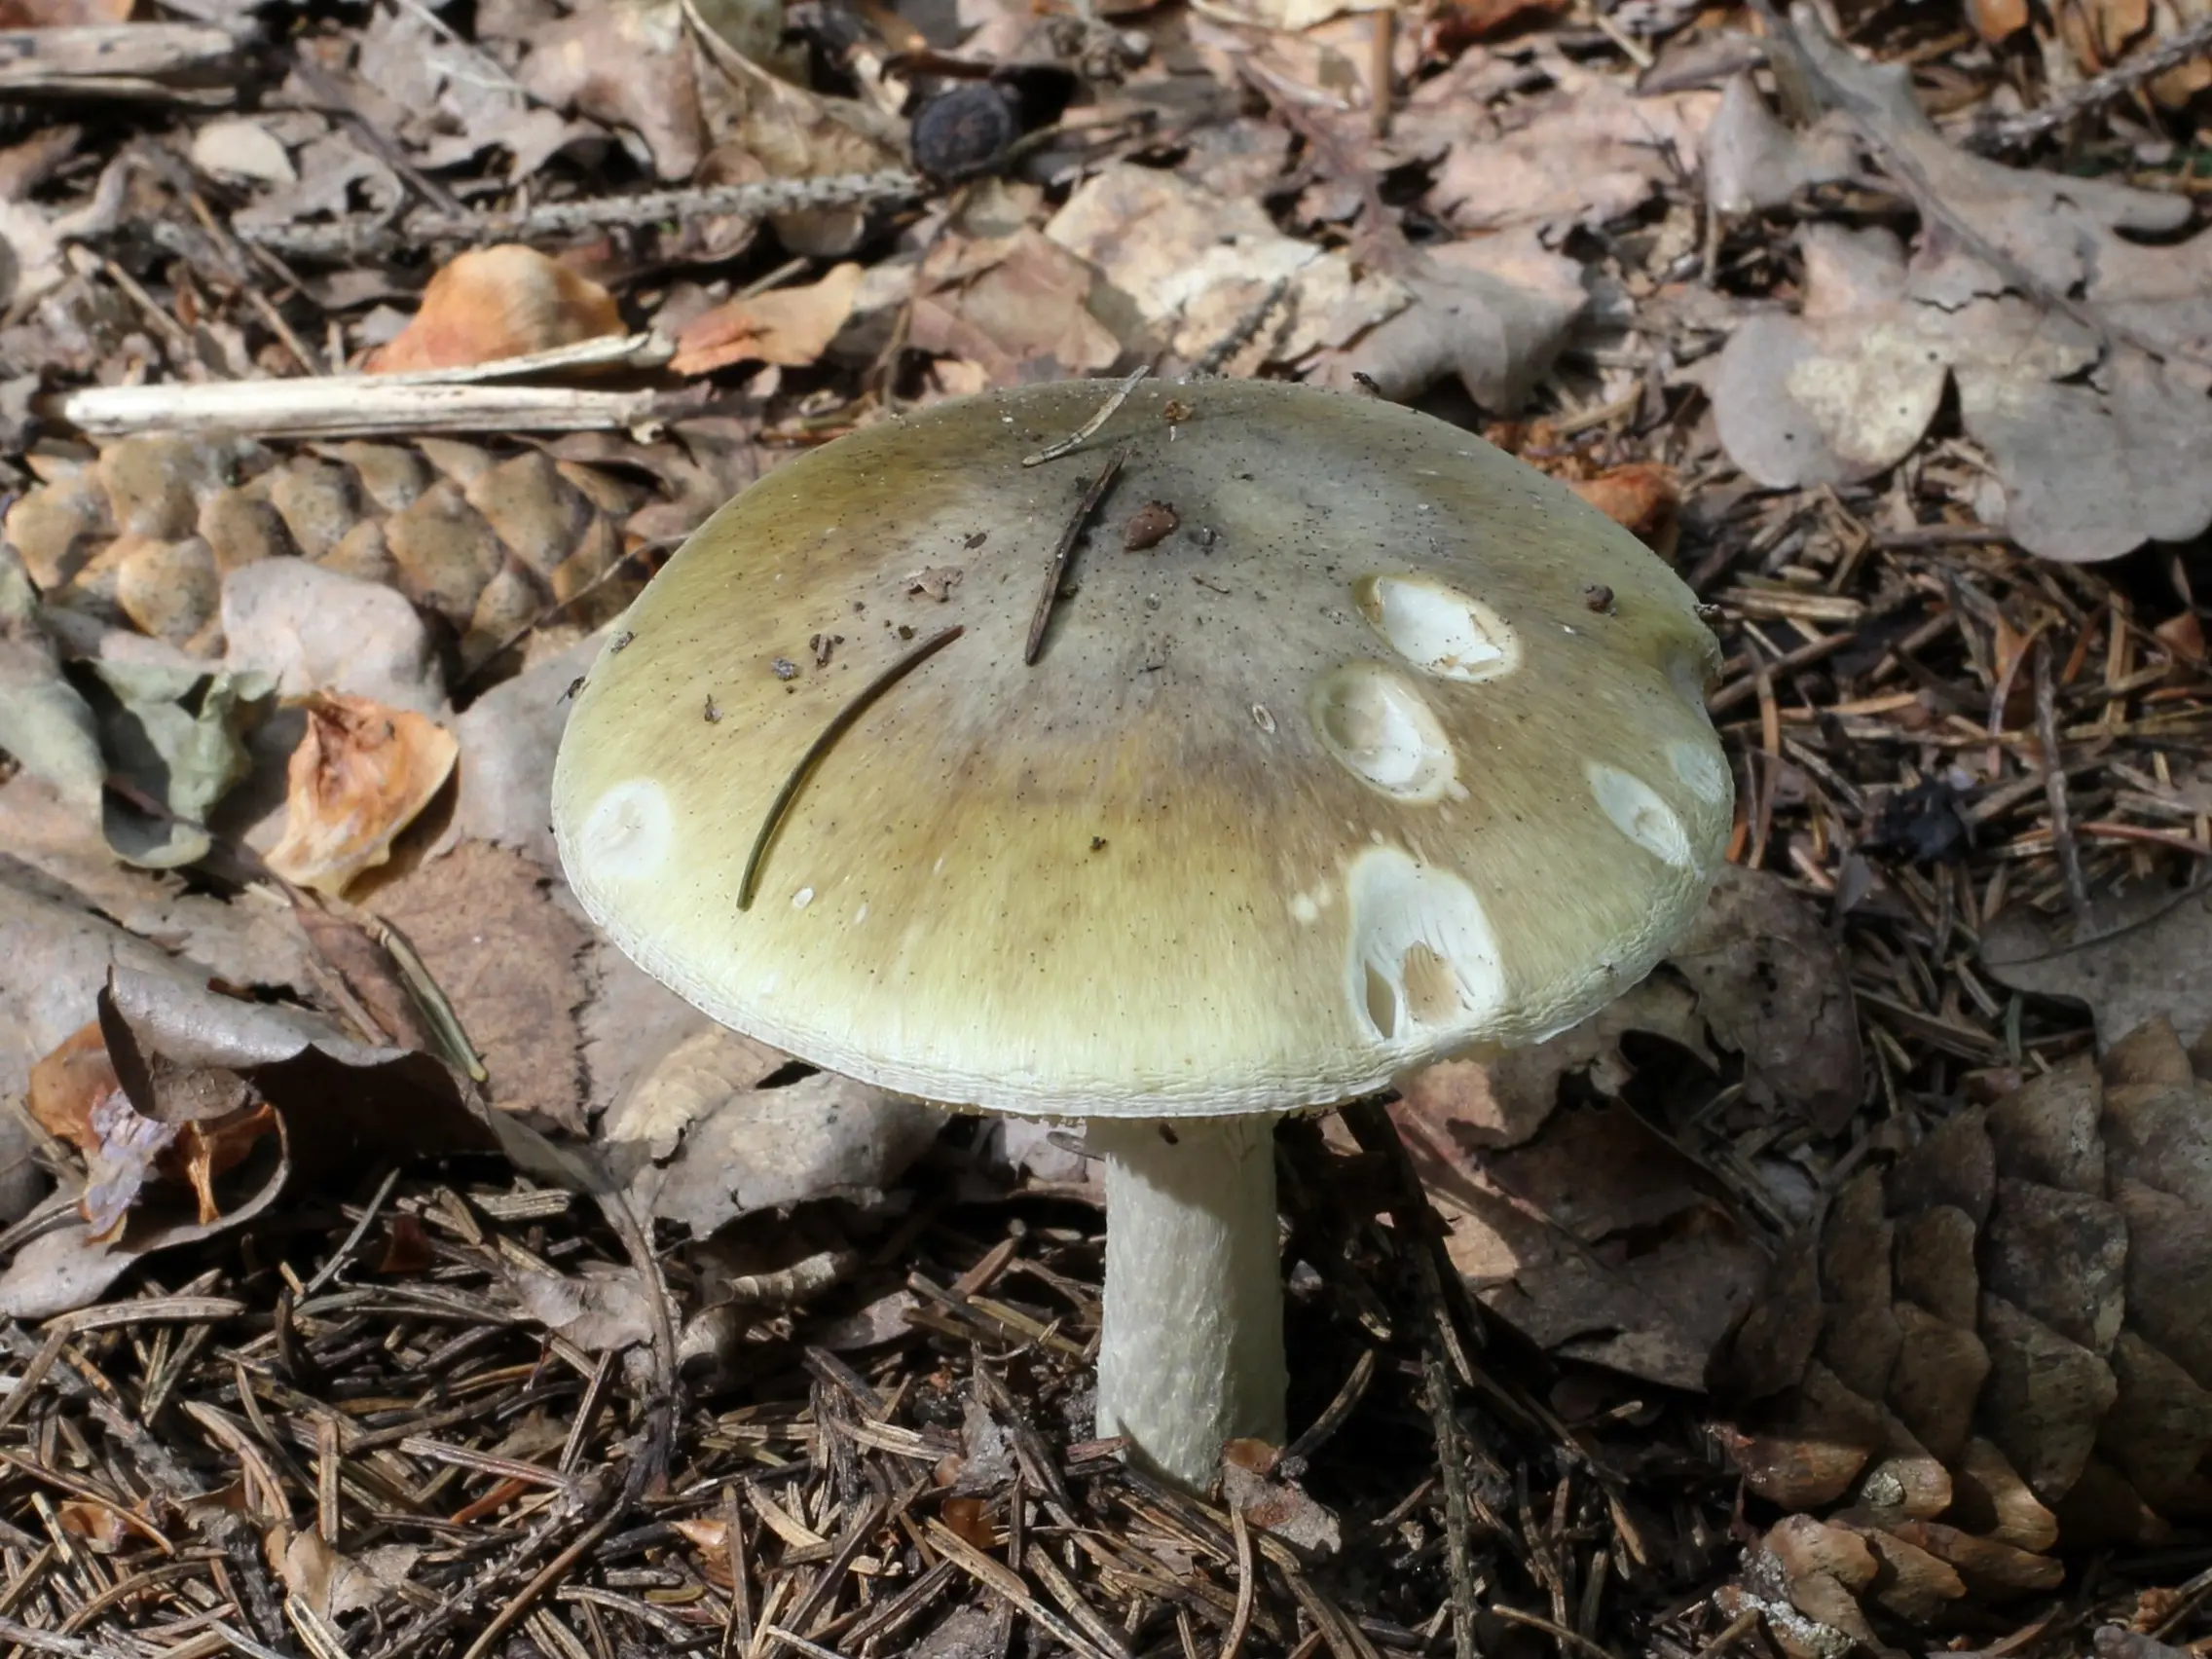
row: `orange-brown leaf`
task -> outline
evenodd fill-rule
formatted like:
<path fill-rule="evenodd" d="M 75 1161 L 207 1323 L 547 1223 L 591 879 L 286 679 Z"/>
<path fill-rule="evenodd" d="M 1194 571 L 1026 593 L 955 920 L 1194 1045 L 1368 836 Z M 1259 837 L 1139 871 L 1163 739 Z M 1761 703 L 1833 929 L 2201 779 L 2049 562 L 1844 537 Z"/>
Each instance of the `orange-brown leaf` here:
<path fill-rule="evenodd" d="M 863 275 L 860 265 L 848 262 L 836 266 L 817 283 L 730 300 L 694 319 L 681 334 L 672 366 L 679 374 L 695 375 L 743 361 L 802 367 L 816 363 L 850 316 Z"/>
<path fill-rule="evenodd" d="M 397 336 L 369 358 L 369 372 L 391 373 L 471 365 L 539 351 L 624 331 L 615 300 L 603 286 L 534 249 L 517 244 L 502 244 L 461 254 L 431 277 L 416 315 Z"/>
<path fill-rule="evenodd" d="M 82 1026 L 31 1068 L 28 1089 L 28 1107 L 34 1120 L 53 1136 L 89 1153 L 99 1143 L 89 1120 L 95 1104 L 119 1088 L 119 1082 L 96 1021 Z"/>
<path fill-rule="evenodd" d="M 266 857 L 271 867 L 292 882 L 337 896 L 358 872 L 387 860 L 392 841 L 430 802 L 453 769 L 459 746 L 449 732 L 424 717 L 355 696 L 316 693 L 307 699 L 308 729 L 290 760 L 287 775 L 287 822 L 282 839 Z"/>
<path fill-rule="evenodd" d="M 223 1212 L 214 1191 L 214 1181 L 245 1160 L 258 1140 L 276 1129 L 275 1112 L 266 1100 L 213 1120 L 193 1122 L 183 1125 L 172 1157 L 182 1164 L 182 1173 L 195 1192 L 199 1208 L 199 1224 L 205 1227 L 220 1219 Z"/>
<path fill-rule="evenodd" d="M 1678 485 L 1673 468 L 1662 463 L 1638 461 L 1609 468 L 1587 480 L 1568 480 L 1568 487 L 1584 499 L 1647 543 L 1656 547 L 1671 528 L 1679 502 Z"/>

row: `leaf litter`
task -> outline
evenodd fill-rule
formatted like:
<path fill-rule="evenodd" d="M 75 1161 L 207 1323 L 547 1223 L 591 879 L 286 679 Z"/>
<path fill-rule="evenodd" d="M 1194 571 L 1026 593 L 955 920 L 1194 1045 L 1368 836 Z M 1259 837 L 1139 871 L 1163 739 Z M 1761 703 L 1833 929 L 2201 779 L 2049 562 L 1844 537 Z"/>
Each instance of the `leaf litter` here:
<path fill-rule="evenodd" d="M 109 129 L 39 128 L 0 159 L 17 284 L 0 340 L 14 473 L 0 608 L 0 1032 L 5 1237 L 8 1351 L 9 1638 L 307 1652 L 606 1653 L 644 1643 L 841 1652 L 1071 1651 L 1432 1651 L 1478 1628 L 1673 1655 L 1725 1650 L 1758 1624 L 1786 1647 L 2008 1629 L 2009 1650 L 2195 1634 L 2199 1592 L 2124 1550 L 2091 1597 L 2064 1604 L 1964 1524 L 1780 1496 L 1705 1390 L 1759 1332 L 1874 1498 L 1978 1481 L 2025 1554 L 2066 1550 L 1977 1451 L 1952 1476 L 1899 1439 L 1818 1334 L 1875 1328 L 1879 1229 L 1930 1229 L 1925 1191 L 1869 1224 L 1867 1168 L 1903 1192 L 1932 1146 L 2160 1014 L 2194 1042 L 2200 906 L 2176 887 L 2212 842 L 2197 777 L 2206 661 L 2189 561 L 2058 570 L 2202 525 L 2187 468 L 2194 245 L 2128 116 L 2052 83 L 2093 167 L 2004 166 L 1955 146 L 1889 71 L 1798 21 L 1644 6 L 1392 13 L 1171 7 L 1073 18 L 971 3 L 959 20 L 629 3 L 306 18 L 254 104 L 152 78 L 175 125 L 119 165 Z M 1588 1025 L 1536 1050 L 1406 1079 L 1395 1137 L 1371 1115 L 1283 1131 L 1293 1443 L 1235 1449 L 1218 1501 L 1161 1490 L 1088 1438 L 1099 1219 L 1078 1136 L 944 1119 L 717 1031 L 587 933 L 558 878 L 540 805 L 568 685 L 673 541 L 781 455 L 949 391 L 1140 367 L 1293 375 L 1424 404 L 1486 430 L 1631 526 L 1714 604 L 1729 661 L 1715 697 L 1741 797 L 1730 880 L 1668 966 Z M 246 403 L 253 441 L 161 437 L 203 387 L 358 398 L 346 370 L 468 366 L 628 339 L 654 338 L 615 369 L 534 370 L 558 401 L 595 373 L 648 386 L 659 425 L 532 441 L 508 421 L 331 443 Z M 1984 146 L 2038 75 L 1896 18 L 1854 29 Z M 910 116 L 977 86 L 1012 126 L 949 190 L 902 171 Z M 1989 1270 L 2022 1305 L 2086 1271 L 2033 1198 L 1995 1209 Z M 40 381 L 152 392 L 142 434 L 92 440 L 37 411 Z M 2173 28 L 2114 6 L 2057 43 L 2083 60 Z M 1839 115 L 1789 126 L 1791 50 Z M 1975 7 L 1985 38 L 2045 29 Z M 2159 1211 L 2170 1266 L 2196 1223 Z"/>

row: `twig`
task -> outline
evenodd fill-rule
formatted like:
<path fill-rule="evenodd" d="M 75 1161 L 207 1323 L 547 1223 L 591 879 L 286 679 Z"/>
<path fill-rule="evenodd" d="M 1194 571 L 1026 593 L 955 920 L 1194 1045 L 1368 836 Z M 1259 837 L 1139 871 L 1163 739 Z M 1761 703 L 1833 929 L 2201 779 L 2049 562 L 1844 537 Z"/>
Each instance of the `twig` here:
<path fill-rule="evenodd" d="M 749 909 L 756 891 L 760 867 L 768 847 L 789 807 L 807 776 L 829 749 L 884 692 L 965 632 L 964 625 L 954 625 L 920 643 L 872 680 L 839 709 L 803 754 L 767 808 L 743 870 L 737 901 L 739 910 Z"/>
<path fill-rule="evenodd" d="M 1032 467 L 1072 453 L 1101 428 L 1123 405 L 1136 386 L 1149 372 L 1149 366 L 1140 366 L 1121 382 L 1096 413 L 1076 432 L 1043 450 L 1022 458 L 1021 466 Z"/>
<path fill-rule="evenodd" d="M 1115 452 L 1085 492 L 1065 527 L 1047 572 L 1047 578 L 1036 607 L 1026 638 L 1023 656 L 1023 664 L 1033 666 L 1039 658 L 1045 634 L 1075 548 L 1085 527 L 1128 458 L 1132 447 L 1127 442 Z"/>
<path fill-rule="evenodd" d="M 2024 144 L 2075 119 L 2212 50 L 2212 15 L 2197 19 L 2112 68 L 2072 87 L 2036 109 L 1992 121 L 1977 122 L 1965 133 L 1964 142 L 1973 148 L 2005 148 Z"/>
<path fill-rule="evenodd" d="M 2065 772 L 2056 722 L 2055 692 L 2046 643 L 2039 637 L 2033 647 L 2036 714 L 2046 798 L 2051 819 L 2052 834 L 2070 904 L 2079 922 L 2087 923 L 2090 911 L 2089 898 L 2071 820 Z"/>
<path fill-rule="evenodd" d="M 1252 340 L 1288 292 L 1291 280 L 1286 276 L 1277 276 L 1268 287 L 1257 302 L 1237 318 L 1229 330 L 1212 343 L 1192 368 L 1193 373 L 1202 377 L 1218 375 L 1228 360 Z"/>
<path fill-rule="evenodd" d="M 1223 1640 L 1219 1659 L 1237 1659 L 1251 1624 L 1257 1597 L 1257 1573 L 1249 1523 L 1238 1505 L 1233 1501 L 1228 1505 L 1236 1548 L 1236 1600 L 1230 1628 Z"/>
<path fill-rule="evenodd" d="M 463 1654 L 463 1659 L 483 1659 L 497 1647 L 506 1632 L 532 1608 L 539 1597 L 608 1533 L 628 1511 L 629 1502 L 618 1496 L 596 1523 L 579 1534 L 529 1581 L 505 1601 Z"/>
<path fill-rule="evenodd" d="M 1552 1620 L 1499 1604 L 1493 1604 L 1489 1611 L 1508 1621 L 1540 1631 L 1552 1638 L 1564 1650 L 1570 1647 L 1594 1655 L 1599 1659 L 1613 1659 L 1611 1653 L 1604 1647 Z"/>
<path fill-rule="evenodd" d="M 333 224 L 232 224 L 240 241 L 294 257 L 357 258 L 436 241 L 463 241 L 478 244 L 503 240 L 539 241 L 568 235 L 618 228 L 641 228 L 713 215 L 759 218 L 830 207 L 882 204 L 922 198 L 928 190 L 919 176 L 903 169 L 773 180 L 537 204 L 516 213 L 447 212 L 420 207 L 395 221 L 344 221 Z"/>
<path fill-rule="evenodd" d="M 1377 1349 L 1368 1346 L 1362 1352 L 1338 1393 L 1315 1420 L 1283 1449 L 1283 1459 L 1308 1458 L 1332 1437 L 1357 1407 L 1371 1383 L 1377 1369 Z"/>
<path fill-rule="evenodd" d="M 399 1176 L 399 1166 L 394 1165 L 387 1170 L 361 1215 L 340 1246 L 303 1286 L 297 1300 L 303 1304 L 313 1297 L 330 1281 L 348 1261 L 363 1239 L 394 1189 Z"/>
<path fill-rule="evenodd" d="M 564 387 L 413 383 L 396 377 L 334 376 L 276 380 L 88 387 L 66 393 L 50 406 L 60 421 L 91 436 L 117 436 L 153 429 L 294 438 L 388 435 L 406 433 L 621 430 L 652 422 L 665 404 L 656 391 L 616 391 Z"/>
<path fill-rule="evenodd" d="M 246 60 L 235 34 L 218 26 L 196 23 L 135 22 L 0 30 L 0 92 L 12 98 L 45 95 L 113 99 L 160 99 L 206 105 L 227 104 L 236 98 L 235 82 L 242 77 Z"/>

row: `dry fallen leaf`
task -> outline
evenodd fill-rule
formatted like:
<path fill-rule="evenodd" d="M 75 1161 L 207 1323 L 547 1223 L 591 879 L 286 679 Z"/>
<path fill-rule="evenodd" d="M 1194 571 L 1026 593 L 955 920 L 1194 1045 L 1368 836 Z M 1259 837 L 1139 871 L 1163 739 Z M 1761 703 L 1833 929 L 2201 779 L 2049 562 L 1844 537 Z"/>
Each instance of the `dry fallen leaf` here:
<path fill-rule="evenodd" d="M 535 1156 L 477 1107 L 447 1068 L 427 1054 L 363 1045 L 346 1036 L 327 1018 L 302 1010 L 221 995 L 201 980 L 118 967 L 99 998 L 100 1027 L 128 1098 L 107 1127 L 117 1190 L 144 1180 L 145 1142 L 195 1124 L 222 1134 L 229 1115 L 258 1098 L 274 1107 L 273 1134 L 261 1136 L 220 1217 L 203 1223 L 166 1198 L 191 1191 L 183 1180 L 168 1182 L 164 1203 L 125 1209 L 120 1233 L 101 1237 L 90 1222 L 44 1233 L 18 1251 L 0 1273 L 0 1312 L 18 1318 L 45 1317 L 93 1302 L 129 1269 L 150 1253 L 203 1240 L 247 1222 L 278 1200 L 294 1179 L 324 1179 L 378 1156 L 428 1156 L 507 1148 L 511 1157 Z M 210 1180 L 230 1149 L 210 1148 Z"/>
<path fill-rule="evenodd" d="M 338 896 L 356 875 L 389 858 L 391 844 L 442 788 L 459 753 L 457 741 L 441 726 L 411 711 L 391 709 L 365 698 L 317 692 L 305 701 L 309 726 L 287 768 L 287 819 L 282 839 L 265 855 L 270 867 L 294 883 Z"/>
<path fill-rule="evenodd" d="M 690 177 L 706 147 L 698 91 L 682 7 L 676 0 L 608 0 L 576 8 L 562 19 L 531 28 L 518 78 L 532 94 L 557 109 L 568 109 L 640 133 L 658 177 L 673 182 Z"/>
<path fill-rule="evenodd" d="M 62 1044 L 38 1060 L 29 1072 L 27 1105 L 32 1117 L 48 1133 L 86 1152 L 98 1141 L 91 1121 L 93 1108 L 121 1088 L 97 1022 L 92 1020 L 72 1033 Z"/>
<path fill-rule="evenodd" d="M 2086 1004 L 2093 1013 L 2100 1044 L 2109 1048 L 2131 1031 L 2156 1019 L 2168 1020 L 2190 1048 L 2202 1044 L 2212 1020 L 2212 893 L 2197 891 L 2178 896 L 2143 887 L 2100 902 L 2085 920 L 2043 918 L 2021 903 L 2005 908 L 1983 931 L 1981 948 L 1983 964 L 1998 981 L 2011 988 Z"/>
<path fill-rule="evenodd" d="M 280 695 L 293 699 L 313 691 L 345 692 L 424 714 L 437 714 L 445 705 L 443 677 L 427 629 L 412 606 L 393 588 L 350 576 L 298 558 L 263 560 L 233 571 L 224 583 L 222 608 L 229 665 L 237 672 L 262 672 L 274 678 Z"/>
<path fill-rule="evenodd" d="M 1393 128 L 1393 143 L 1402 152 L 1444 151 L 1426 204 L 1463 233 L 1484 233 L 1519 226 L 1600 225 L 1636 211 L 1661 189 L 1694 169 L 1702 132 L 1719 104 L 1719 94 L 1700 91 L 1640 97 L 1617 77 L 1589 70 L 1555 54 L 1544 64 L 1555 85 L 1549 92 L 1502 103 L 1490 115 L 1459 81 L 1482 73 L 1481 54 L 1467 54 L 1456 68 L 1416 89 Z"/>
<path fill-rule="evenodd" d="M 891 1184 L 932 1143 L 945 1120 L 940 1111 L 829 1073 L 814 1072 L 775 1088 L 765 1086 L 786 1068 L 785 1056 L 736 1033 L 710 1025 L 684 1039 L 635 1081 L 604 1118 L 599 1134 L 608 1158 L 640 1212 L 685 1226 L 699 1238 L 751 1212 L 830 1196 L 866 1202 Z"/>
<path fill-rule="evenodd" d="M 864 275 L 862 266 L 850 262 L 838 264 L 815 283 L 733 299 L 698 316 L 681 332 L 671 366 L 677 373 L 694 375 L 745 361 L 799 367 L 815 364 L 848 319 Z"/>
<path fill-rule="evenodd" d="M 1262 322 L 1248 353 L 1255 360 L 1294 361 L 1312 351 L 1344 345 L 1411 303 L 1409 289 L 1388 275 L 1358 269 L 1346 249 L 1325 250 L 1279 233 L 1259 201 L 1227 201 L 1168 171 L 1123 163 L 1104 168 L 1079 185 L 1046 227 L 1046 236 L 1090 264 L 1136 308 L 1136 321 L 1164 339 L 1176 355 L 1194 361 L 1251 327 L 1255 313 Z M 1133 350 L 1143 344 L 1133 328 L 1121 344 Z M 1243 368 L 1248 355 L 1240 351 L 1231 363 Z M 1267 303 L 1276 283 L 1282 288 L 1272 305 Z"/>
<path fill-rule="evenodd" d="M 398 928 L 453 1008 L 488 1074 L 487 1092 L 501 1110 L 530 1112 L 571 1133 L 583 1133 L 585 1095 L 576 1011 L 588 996 L 578 958 L 592 943 L 586 931 L 551 897 L 548 873 L 520 853 L 480 842 L 466 841 L 378 887 L 369 902 L 379 917 Z"/>
<path fill-rule="evenodd" d="M 650 1342 L 653 1331 L 650 1294 L 634 1267 L 608 1267 L 580 1277 L 517 1267 L 508 1269 L 508 1282 L 528 1316 L 589 1352 L 617 1350 Z"/>
<path fill-rule="evenodd" d="M 120 24 L 128 21 L 135 0 L 0 0 L 0 28 L 78 27 Z"/>
<path fill-rule="evenodd" d="M 1412 401 L 1450 374 L 1479 406 L 1493 413 L 1515 409 L 1553 360 L 1588 303 L 1580 266 L 1545 247 L 1531 229 L 1459 240 L 1419 249 L 1400 277 L 1412 303 L 1361 331 L 1340 348 L 1317 352 L 1309 379 L 1347 390 L 1363 376 L 1392 401 Z"/>
<path fill-rule="evenodd" d="M 219 119 L 203 123 L 194 131 L 190 153 L 194 165 L 205 173 L 282 186 L 297 183 L 298 173 L 283 143 L 264 124 L 246 119 Z"/>
<path fill-rule="evenodd" d="M 1112 295 L 1095 267 L 1029 225 L 1017 221 L 1010 233 L 1002 223 L 969 235 L 952 229 L 929 250 L 916 276 L 907 343 L 915 350 L 975 363 L 993 386 L 1013 386 L 1040 376 L 1078 377 L 1106 370 L 1118 360 L 1123 346 L 1104 320 Z"/>
<path fill-rule="evenodd" d="M 1447 1250 L 1477 1298 L 1545 1348 L 1676 1388 L 1701 1388 L 1711 1354 L 1756 1296 L 1767 1262 L 1700 1168 L 1631 1111 L 1620 1107 L 1555 1113 L 1537 1137 L 1512 1150 L 1483 1151 L 1487 1127 L 1463 1128 L 1427 1099 L 1395 1102 L 1390 1111 L 1448 1230 Z"/>
<path fill-rule="evenodd" d="M 417 313 L 398 336 L 371 355 L 366 366 L 371 373 L 397 373 L 473 365 L 539 351 L 624 332 L 616 301 L 603 286 L 532 248 L 509 243 L 464 252 L 440 269 L 429 280 Z"/>
<path fill-rule="evenodd" d="M 1918 103 L 1906 66 L 1866 63 L 1830 38 L 1807 11 L 1793 33 L 1814 70 L 1850 100 L 1849 117 L 1911 172 L 1916 197 L 1941 205 L 1908 260 L 1889 231 L 1813 223 L 1802 232 L 1807 276 L 1801 315 L 1755 314 L 1735 331 L 1709 379 L 1721 442 L 1742 470 L 1769 488 L 1862 480 L 1891 467 L 1915 446 L 1951 387 L 1965 431 L 1988 452 L 2006 491 L 2005 526 L 2027 551 L 2074 563 L 2117 558 L 2147 539 L 2189 540 L 2212 523 L 2212 474 L 2182 461 L 2212 443 L 2212 368 L 2201 357 L 2212 276 L 2212 237 L 2168 240 L 2191 217 L 2183 201 L 2111 181 L 2004 166 L 1947 144 Z"/>
<path fill-rule="evenodd" d="M 1778 875 L 1727 866 L 1702 913 L 1666 960 L 1698 992 L 1699 1012 L 1719 1046 L 1744 1055 L 1747 1093 L 1758 1104 L 1779 1102 L 1799 1111 L 1822 1133 L 1838 1132 L 1862 1097 L 1863 1062 L 1858 1021 L 1843 946 L 1809 903 Z"/>

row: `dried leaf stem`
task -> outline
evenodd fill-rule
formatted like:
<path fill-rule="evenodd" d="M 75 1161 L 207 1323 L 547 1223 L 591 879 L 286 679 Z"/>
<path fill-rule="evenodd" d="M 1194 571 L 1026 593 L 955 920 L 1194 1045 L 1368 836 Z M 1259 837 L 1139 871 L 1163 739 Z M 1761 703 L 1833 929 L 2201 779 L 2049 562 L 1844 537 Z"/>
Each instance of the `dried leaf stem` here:
<path fill-rule="evenodd" d="M 964 625 L 954 625 L 921 642 L 867 683 L 835 713 L 798 760 L 767 809 L 745 865 L 737 900 L 739 910 L 749 909 L 756 892 L 760 868 L 767 850 L 786 813 L 808 775 L 830 749 L 884 692 L 965 632 Z"/>
<path fill-rule="evenodd" d="M 1066 524 L 1048 570 L 1047 576 L 1033 614 L 1024 646 L 1023 663 L 1033 666 L 1040 656 L 1044 638 L 1065 575 L 1082 533 L 1128 458 L 1132 447 L 1125 442 L 1110 459 L 1085 492 Z M 1078 434 L 1069 444 L 1079 443 L 1085 434 Z"/>
<path fill-rule="evenodd" d="M 1076 432 L 1043 450 L 1022 458 L 1021 464 L 1025 467 L 1032 467 L 1072 453 L 1098 431 L 1124 404 L 1136 386 L 1149 372 L 1149 366 L 1140 366 L 1121 382 L 1094 415 Z"/>
<path fill-rule="evenodd" d="M 715 214 L 756 218 L 792 212 L 912 200 L 927 194 L 920 176 L 901 168 L 875 172 L 760 181 L 539 204 L 515 213 L 456 213 L 419 208 L 396 221 L 350 220 L 332 224 L 233 225 L 240 241 L 292 257 L 358 258 L 392 249 L 449 240 L 482 244 L 504 240 L 539 241 L 565 235 L 616 228 L 640 228 Z"/>
<path fill-rule="evenodd" d="M 2212 16 L 2195 19 L 2124 61 L 2063 92 L 2040 107 L 1971 128 L 1965 138 L 1970 147 L 2006 148 L 2023 145 L 2212 50 Z"/>

